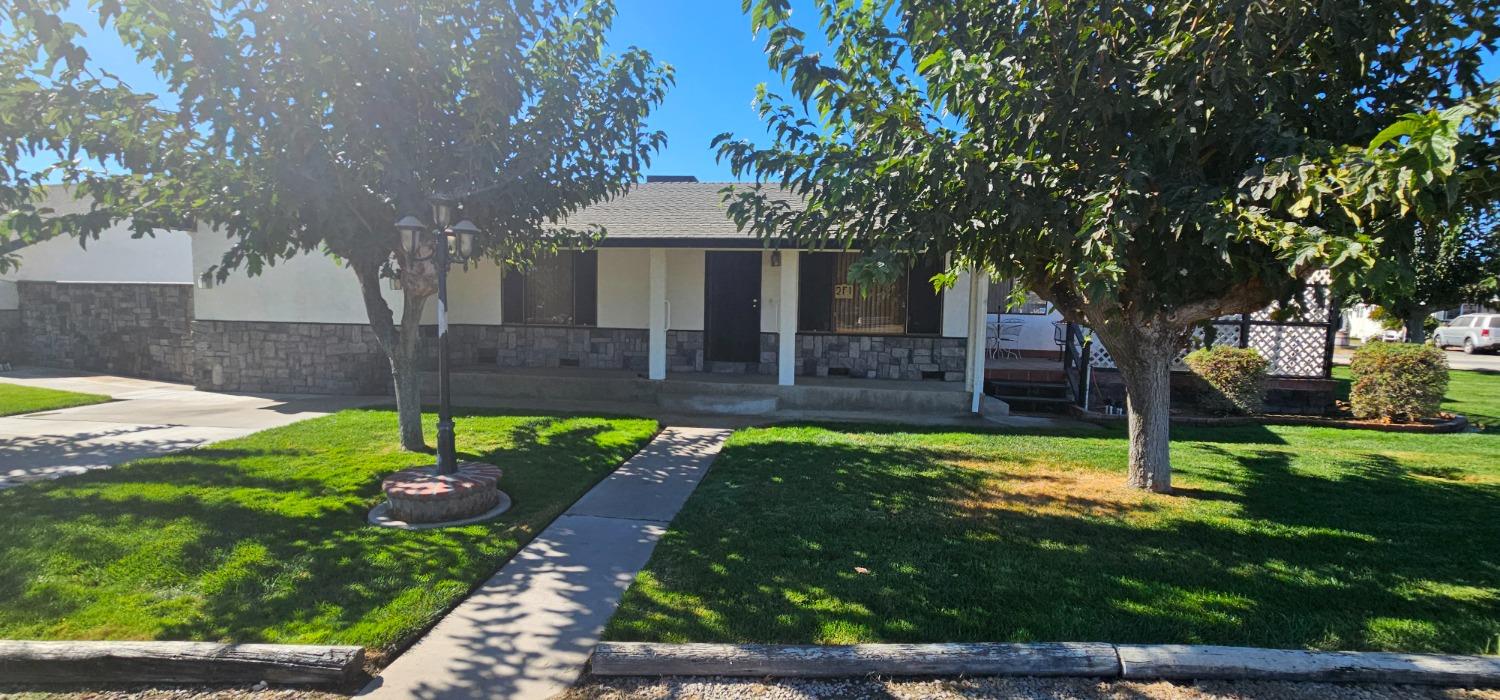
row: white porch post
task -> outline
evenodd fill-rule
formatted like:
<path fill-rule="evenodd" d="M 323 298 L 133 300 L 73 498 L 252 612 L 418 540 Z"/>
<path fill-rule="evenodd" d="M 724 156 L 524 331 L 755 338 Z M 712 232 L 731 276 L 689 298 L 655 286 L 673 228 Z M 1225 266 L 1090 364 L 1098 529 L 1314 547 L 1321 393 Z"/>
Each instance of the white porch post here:
<path fill-rule="evenodd" d="M 967 347 L 968 370 L 966 374 L 966 387 L 971 393 L 971 412 L 980 413 L 983 394 L 985 363 L 986 359 L 985 352 L 987 336 L 986 312 L 989 282 L 987 273 L 976 268 L 970 271 L 968 340 Z"/>
<path fill-rule="evenodd" d="M 648 378 L 652 380 L 665 380 L 667 369 L 666 344 L 668 321 L 668 309 L 666 297 L 667 266 L 666 259 L 666 250 L 662 248 L 651 248 L 649 252 L 648 357 Z"/>
<path fill-rule="evenodd" d="M 795 384 L 796 350 L 796 334 L 799 298 L 799 251 L 782 251 L 779 284 L 778 319 L 778 383 L 783 386 L 790 386 Z"/>

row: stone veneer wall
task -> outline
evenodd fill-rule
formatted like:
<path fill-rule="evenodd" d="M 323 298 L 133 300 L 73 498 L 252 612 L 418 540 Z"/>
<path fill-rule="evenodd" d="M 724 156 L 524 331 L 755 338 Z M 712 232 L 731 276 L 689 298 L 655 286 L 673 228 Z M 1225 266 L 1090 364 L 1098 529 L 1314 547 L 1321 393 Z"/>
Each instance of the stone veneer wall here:
<path fill-rule="evenodd" d="M 389 390 L 389 368 L 368 326 L 341 324 L 199 321 L 193 325 L 197 360 L 195 382 L 200 388 L 235 391 L 334 393 L 382 393 Z M 450 326 L 450 350 L 454 366 L 547 367 L 573 366 L 646 372 L 648 362 L 648 331 L 639 329 L 528 326 L 458 325 Z M 927 373 L 940 373 L 941 380 L 960 381 L 964 378 L 965 341 L 961 338 L 831 335 L 798 335 L 797 374 L 807 376 L 846 374 L 851 377 L 920 380 Z M 751 363 L 705 362 L 703 331 L 668 331 L 668 371 L 774 375 L 777 369 L 777 333 L 760 333 L 760 362 Z M 436 367 L 435 327 L 423 327 L 424 360 L 428 368 Z"/>
<path fill-rule="evenodd" d="M 181 284 L 71 283 L 24 281 L 17 283 L 20 317 L 19 360 L 38 365 L 87 370 L 174 381 L 187 381 L 192 377 L 193 349 L 190 336 L 193 312 L 192 286 Z"/>
<path fill-rule="evenodd" d="M 193 338 L 196 355 L 194 385 L 205 390 L 286 393 L 382 394 L 390 391 L 390 365 L 378 345 L 373 331 L 367 325 L 345 324 L 199 320 L 193 323 Z"/>
<path fill-rule="evenodd" d="M 617 369 L 645 372 L 648 368 L 648 331 L 643 329 L 531 326 L 453 325 L 449 329 L 450 358 L 455 365 L 491 365 L 535 368 L 573 366 L 586 368 Z M 436 327 L 425 327 L 427 365 L 435 368 L 437 358 Z"/>
<path fill-rule="evenodd" d="M 22 328 L 20 311 L 16 309 L 0 309 L 0 364 L 11 363 L 17 363 L 21 362 L 22 340 Z"/>
<path fill-rule="evenodd" d="M 924 380 L 924 373 L 941 373 L 941 380 L 960 381 L 964 379 L 966 359 L 966 342 L 965 338 L 917 336 L 873 336 L 830 334 L 799 334 L 797 338 L 797 371 L 798 375 L 827 376 L 835 370 L 853 377 L 911 380 Z"/>
<path fill-rule="evenodd" d="M 873 336 L 830 334 L 799 334 L 797 338 L 797 356 L 796 373 L 802 376 L 825 376 L 839 374 L 862 378 L 922 380 L 925 373 L 940 373 L 944 381 L 963 381 L 965 369 L 966 341 L 962 338 L 918 336 Z M 706 372 L 774 375 L 778 369 L 778 333 L 760 333 L 760 361 L 756 363 L 707 362 L 704 357 L 704 334 L 700 331 L 668 331 L 668 372 Z"/>
<path fill-rule="evenodd" d="M 705 359 L 705 335 L 703 331 L 672 330 L 667 332 L 667 368 L 669 372 L 705 372 L 735 374 L 751 374 L 774 375 L 777 371 L 778 352 L 777 333 L 761 333 L 759 337 L 759 362 L 710 362 Z"/>

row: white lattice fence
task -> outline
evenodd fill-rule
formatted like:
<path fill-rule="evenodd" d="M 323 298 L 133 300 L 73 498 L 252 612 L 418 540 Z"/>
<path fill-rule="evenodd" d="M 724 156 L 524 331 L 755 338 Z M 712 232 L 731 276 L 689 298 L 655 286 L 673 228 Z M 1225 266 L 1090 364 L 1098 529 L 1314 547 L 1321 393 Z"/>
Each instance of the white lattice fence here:
<path fill-rule="evenodd" d="M 1238 346 L 1240 342 L 1241 328 L 1239 321 L 1233 322 L 1214 322 L 1216 331 L 1213 344 L 1217 346 L 1221 345 Z M 1095 368 L 1115 368 L 1115 364 L 1108 352 L 1097 338 L 1092 345 L 1090 354 L 1092 363 Z M 1200 328 L 1194 331 L 1193 336 L 1194 340 L 1191 346 L 1180 350 L 1174 360 L 1174 370 L 1186 371 L 1185 357 L 1192 349 L 1203 345 L 1204 330 Z"/>
<path fill-rule="evenodd" d="M 1269 375 L 1298 378 L 1322 378 L 1327 376 L 1329 360 L 1330 325 L 1336 322 L 1326 285 L 1316 283 L 1303 292 L 1296 307 L 1283 314 L 1276 304 L 1246 316 L 1222 317 L 1214 321 L 1215 335 L 1212 344 L 1254 348 L 1270 362 Z M 1102 343 L 1096 337 L 1090 348 L 1090 362 L 1093 367 L 1111 369 L 1117 367 Z M 1187 371 L 1184 358 L 1193 348 L 1203 346 L 1204 330 L 1195 329 L 1191 346 L 1180 350 L 1174 361 L 1174 370 Z M 1288 315 L 1292 320 L 1279 318 Z"/>

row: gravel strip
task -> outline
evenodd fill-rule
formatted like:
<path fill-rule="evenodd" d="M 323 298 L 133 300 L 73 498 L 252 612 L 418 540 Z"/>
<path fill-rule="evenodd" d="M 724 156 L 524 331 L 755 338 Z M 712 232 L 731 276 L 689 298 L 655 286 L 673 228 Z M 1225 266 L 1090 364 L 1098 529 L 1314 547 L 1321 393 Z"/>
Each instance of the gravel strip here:
<path fill-rule="evenodd" d="M 567 700 L 734 700 L 744 698 L 787 700 L 826 698 L 884 700 L 934 700 L 980 698 L 1083 700 L 1381 700 L 1393 699 L 1500 700 L 1500 689 L 1461 689 L 1403 685 L 1302 683 L 1257 681 L 1203 681 L 1194 683 L 1107 681 L 1093 679 L 989 678 L 947 679 L 795 679 L 770 680 L 702 677 L 632 678 L 590 678 L 563 697 Z"/>
<path fill-rule="evenodd" d="M 589 678 L 558 700 L 737 700 L 745 697 L 760 700 L 796 700 L 833 698 L 853 700 L 1039 699 L 1064 700 L 1500 700 L 1500 689 L 1462 689 L 1405 685 L 1301 683 L 1257 681 L 1202 681 L 1194 683 L 1107 681 L 1088 679 L 994 678 L 943 679 L 805 679 L 765 680 L 699 677 L 638 678 Z M 221 687 L 168 686 L 102 690 L 57 691 L 0 687 L 0 700 L 348 700 L 348 695 L 301 689 L 279 689 L 249 686 Z"/>

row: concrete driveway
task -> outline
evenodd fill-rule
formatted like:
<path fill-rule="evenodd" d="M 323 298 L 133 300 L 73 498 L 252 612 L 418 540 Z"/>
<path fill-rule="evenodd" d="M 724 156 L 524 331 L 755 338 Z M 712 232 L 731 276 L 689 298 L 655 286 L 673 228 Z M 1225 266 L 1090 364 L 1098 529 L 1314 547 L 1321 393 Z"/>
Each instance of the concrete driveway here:
<path fill-rule="evenodd" d="M 22 368 L 0 374 L 0 382 L 112 396 L 114 402 L 0 418 L 0 489 L 31 481 L 102 469 L 134 459 L 165 454 L 327 414 L 345 408 L 383 401 L 388 397 L 226 394 L 198 391 L 189 385 L 54 369 Z"/>

